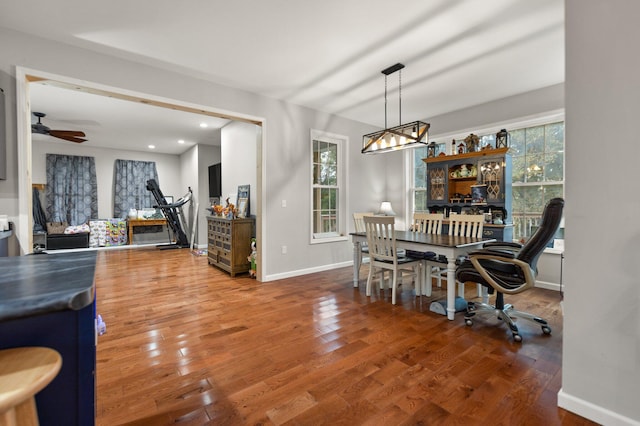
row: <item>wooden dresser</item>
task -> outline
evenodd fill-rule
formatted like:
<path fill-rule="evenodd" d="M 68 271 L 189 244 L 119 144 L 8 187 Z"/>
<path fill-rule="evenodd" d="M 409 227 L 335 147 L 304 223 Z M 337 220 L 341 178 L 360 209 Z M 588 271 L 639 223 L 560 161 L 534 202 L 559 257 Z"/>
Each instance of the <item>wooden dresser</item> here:
<path fill-rule="evenodd" d="M 233 277 L 238 273 L 248 272 L 250 268 L 250 263 L 247 258 L 251 253 L 251 239 L 254 234 L 254 219 L 234 219 L 232 220 L 220 217 L 207 216 L 208 228 L 208 263 L 218 267 L 228 272 Z"/>

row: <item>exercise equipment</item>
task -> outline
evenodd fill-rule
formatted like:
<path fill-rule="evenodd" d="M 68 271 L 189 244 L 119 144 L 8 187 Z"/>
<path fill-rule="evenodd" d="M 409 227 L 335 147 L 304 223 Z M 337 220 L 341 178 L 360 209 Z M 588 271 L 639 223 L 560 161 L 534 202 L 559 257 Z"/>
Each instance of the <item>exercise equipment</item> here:
<path fill-rule="evenodd" d="M 192 191 L 190 186 L 186 195 L 171 203 L 167 202 L 155 179 L 149 179 L 146 184 L 146 188 L 152 193 L 158 205 L 152 207 L 160 209 L 167 221 L 169 227 L 173 233 L 176 242 L 160 246 L 162 248 L 188 248 L 190 245 L 187 235 L 184 230 L 183 226 L 188 228 L 183 211 L 183 206 L 187 203 L 192 201 Z"/>

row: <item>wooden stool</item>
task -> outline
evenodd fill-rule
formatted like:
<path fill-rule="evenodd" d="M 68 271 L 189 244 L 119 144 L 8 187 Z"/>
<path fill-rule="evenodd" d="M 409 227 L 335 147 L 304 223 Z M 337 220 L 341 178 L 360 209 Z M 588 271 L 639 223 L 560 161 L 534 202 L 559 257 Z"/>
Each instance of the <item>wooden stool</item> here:
<path fill-rule="evenodd" d="M 39 425 L 35 401 L 35 395 L 49 384 L 56 376 L 61 368 L 62 360 L 60 354 L 53 349 L 41 347 L 23 347 L 10 349 L 0 350 L 0 426 L 30 426 Z"/>

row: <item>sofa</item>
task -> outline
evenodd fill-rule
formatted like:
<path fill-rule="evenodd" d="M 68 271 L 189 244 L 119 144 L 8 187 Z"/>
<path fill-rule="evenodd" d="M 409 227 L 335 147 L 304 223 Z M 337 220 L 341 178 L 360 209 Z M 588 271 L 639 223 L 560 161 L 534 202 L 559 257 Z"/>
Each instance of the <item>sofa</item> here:
<path fill-rule="evenodd" d="M 70 226 L 65 222 L 47 222 L 46 225 L 47 230 L 46 239 L 46 246 L 47 250 L 85 248 L 89 248 L 89 230 L 88 226 Z"/>

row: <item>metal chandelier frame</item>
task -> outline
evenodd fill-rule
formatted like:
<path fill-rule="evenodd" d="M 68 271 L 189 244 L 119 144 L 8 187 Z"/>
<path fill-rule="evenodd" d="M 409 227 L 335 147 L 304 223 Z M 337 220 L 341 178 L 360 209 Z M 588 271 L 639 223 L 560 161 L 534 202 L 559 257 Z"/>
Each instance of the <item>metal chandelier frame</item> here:
<path fill-rule="evenodd" d="M 389 128 L 387 126 L 387 78 L 389 75 L 399 71 L 399 122 L 401 123 L 402 104 L 401 97 L 401 70 L 405 67 L 402 63 L 398 63 L 381 71 L 385 76 L 385 129 L 364 135 L 362 153 L 367 154 L 389 152 L 428 145 L 428 131 L 431 124 L 420 121 L 415 121 Z"/>

